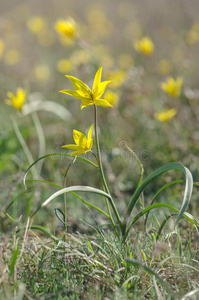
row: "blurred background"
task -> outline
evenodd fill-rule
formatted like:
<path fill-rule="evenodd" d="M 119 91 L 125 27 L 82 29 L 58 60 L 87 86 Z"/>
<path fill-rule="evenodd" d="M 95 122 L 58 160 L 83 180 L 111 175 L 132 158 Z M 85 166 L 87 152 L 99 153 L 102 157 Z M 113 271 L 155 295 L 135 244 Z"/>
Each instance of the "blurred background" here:
<path fill-rule="evenodd" d="M 93 111 L 92 106 L 80 111 L 80 101 L 64 94 L 59 93 L 60 90 L 72 88 L 71 83 L 64 75 L 72 75 L 84 81 L 91 87 L 95 73 L 99 67 L 103 66 L 103 80 L 112 80 L 104 97 L 113 104 L 113 109 L 99 107 L 100 142 L 103 155 L 103 160 L 110 187 L 123 211 L 136 186 L 139 175 L 139 168 L 135 159 L 124 150 L 124 141 L 136 153 L 145 169 L 145 176 L 164 164 L 173 161 L 179 161 L 190 169 L 196 182 L 198 181 L 199 161 L 198 154 L 199 132 L 199 0 L 188 1 L 184 0 L 171 1 L 145 0 L 134 1 L 104 0 L 96 1 L 84 0 L 80 1 L 66 0 L 31 1 L 7 0 L 0 3 L 0 107 L 0 177 L 1 201 L 4 208 L 24 190 L 22 182 L 24 172 L 33 160 L 44 154 L 63 151 L 61 145 L 73 143 L 72 129 L 86 133 L 93 122 Z M 19 197 L 8 213 L 17 219 L 25 210 L 27 214 L 57 189 L 40 183 L 35 194 L 35 182 L 28 182 L 30 192 Z M 38 164 L 37 171 L 38 178 L 61 185 L 65 172 L 70 160 L 59 156 L 44 159 L 42 166 Z M 78 161 L 71 168 L 67 177 L 67 186 L 72 185 L 84 184 L 101 188 L 100 179 L 94 168 Z M 62 208 L 63 202 L 61 197 L 50 206 L 39 212 L 37 222 L 49 226 L 54 226 L 53 208 L 57 206 Z M 19 87 L 26 91 L 26 98 L 21 112 L 6 104 L 8 91 L 14 94 Z M 179 173 L 169 172 L 149 187 L 144 201 L 149 204 L 152 197 L 160 185 L 183 176 Z M 79 202 L 77 210 L 77 200 L 68 195 L 68 207 L 72 219 L 71 224 L 75 223 L 78 215 L 84 219 L 90 212 Z M 162 89 L 162 84 L 169 77 L 182 79 L 182 85 L 177 96 Z M 177 185 L 162 196 L 162 201 L 175 201 L 180 208 L 183 189 L 182 185 Z M 189 210 L 197 217 L 198 213 L 197 202 L 199 201 L 195 190 Z M 59 22 L 66 22 L 67 27 L 66 31 L 60 29 Z M 10 224 L 7 219 L 2 222 L 5 231 Z M 31 155 L 27 160 L 26 146 Z M 90 198 L 95 203 L 102 200 Z M 165 113 L 173 109 L 173 115 Z M 34 178 L 30 172 L 29 179 Z M 94 160 L 89 153 L 88 158 Z"/>

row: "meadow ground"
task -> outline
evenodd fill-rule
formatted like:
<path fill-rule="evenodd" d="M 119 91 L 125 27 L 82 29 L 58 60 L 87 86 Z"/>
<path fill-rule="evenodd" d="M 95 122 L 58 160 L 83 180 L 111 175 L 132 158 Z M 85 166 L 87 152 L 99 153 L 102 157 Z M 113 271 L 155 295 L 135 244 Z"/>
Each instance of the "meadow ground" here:
<path fill-rule="evenodd" d="M 0 3 L 0 95 L 1 99 L 0 120 L 0 206 L 0 299 L 91 299 L 192 299 L 199 300 L 199 222 L 199 156 L 198 152 L 199 128 L 199 0 L 161 1 L 156 0 L 122 1 L 117 0 L 47 1 L 37 1 L 9 0 Z"/>

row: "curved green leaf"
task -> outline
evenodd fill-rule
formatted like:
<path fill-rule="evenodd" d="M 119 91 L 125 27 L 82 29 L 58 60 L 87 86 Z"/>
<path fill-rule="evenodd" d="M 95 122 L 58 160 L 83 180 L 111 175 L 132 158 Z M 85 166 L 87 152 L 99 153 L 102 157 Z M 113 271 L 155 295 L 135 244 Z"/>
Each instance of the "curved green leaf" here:
<path fill-rule="evenodd" d="M 168 204 L 162 203 L 157 203 L 149 206 L 145 209 L 143 210 L 134 217 L 131 221 L 127 228 L 126 233 L 126 237 L 130 229 L 138 219 L 144 215 L 144 214 L 153 209 L 161 207 L 167 208 L 173 210 L 179 214 L 179 210 L 172 206 Z M 189 221 L 197 227 L 198 230 L 199 228 L 199 222 L 190 214 L 185 212 L 182 216 L 183 217 Z"/>
<path fill-rule="evenodd" d="M 26 178 L 28 173 L 33 166 L 39 161 L 45 158 L 52 156 L 65 156 L 74 158 L 74 156 L 69 155 L 71 154 L 61 153 L 49 153 L 51 154 L 47 154 L 39 158 L 32 163 L 26 171 L 24 176 L 23 181 L 25 187 L 26 189 Z M 76 158 L 83 161 L 88 163 L 97 168 L 98 168 L 98 165 L 89 160 L 84 158 L 84 157 L 77 156 Z"/>
<path fill-rule="evenodd" d="M 162 174 L 168 171 L 176 169 L 181 171 L 184 173 L 185 177 L 185 189 L 184 196 L 181 208 L 179 212 L 178 217 L 176 223 L 177 224 L 180 219 L 185 211 L 189 203 L 191 197 L 193 186 L 193 180 L 191 172 L 184 166 L 181 164 L 177 162 L 173 162 L 165 165 L 161 167 L 155 171 L 146 178 L 145 179 L 136 190 L 131 199 L 128 207 L 126 212 L 124 220 L 126 221 L 128 217 L 129 217 L 140 195 L 147 186 L 149 184 L 156 178 Z"/>
<path fill-rule="evenodd" d="M 60 190 L 56 192 L 52 195 L 45 201 L 44 200 L 43 204 L 30 216 L 33 217 L 39 209 L 45 206 L 51 202 L 54 199 L 60 195 L 64 194 L 64 193 L 80 191 L 83 192 L 90 192 L 103 196 L 107 198 L 111 201 L 113 201 L 110 195 L 101 190 L 88 186 L 70 186 L 72 187 L 67 187 Z"/>

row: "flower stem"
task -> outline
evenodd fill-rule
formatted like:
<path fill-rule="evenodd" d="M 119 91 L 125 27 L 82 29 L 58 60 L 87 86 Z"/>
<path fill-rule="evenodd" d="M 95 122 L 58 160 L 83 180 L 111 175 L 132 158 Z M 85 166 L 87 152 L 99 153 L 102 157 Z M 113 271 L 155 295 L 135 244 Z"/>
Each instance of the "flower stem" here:
<path fill-rule="evenodd" d="M 111 195 L 105 178 L 102 165 L 100 149 L 98 136 L 97 125 L 97 108 L 95 104 L 94 107 L 94 124 L 95 136 L 97 152 L 97 156 L 99 167 L 100 172 L 104 188 L 107 194 Z M 120 227 L 122 226 L 121 220 L 118 212 L 114 202 L 112 198 L 112 196 L 110 202 L 111 205 L 118 222 Z M 110 213 L 110 218 L 113 225 L 116 228 L 115 224 L 111 215 L 110 207 L 109 206 L 108 200 L 106 198 L 106 202 L 109 215 Z"/>

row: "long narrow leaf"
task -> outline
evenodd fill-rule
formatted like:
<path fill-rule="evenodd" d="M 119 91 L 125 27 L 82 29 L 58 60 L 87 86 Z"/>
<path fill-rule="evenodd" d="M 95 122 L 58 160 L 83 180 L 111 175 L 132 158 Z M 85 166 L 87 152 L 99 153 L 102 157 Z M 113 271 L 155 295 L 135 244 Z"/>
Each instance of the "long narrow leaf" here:
<path fill-rule="evenodd" d="M 169 182 L 169 183 L 164 185 L 162 188 L 157 191 L 152 200 L 150 204 L 151 205 L 155 202 L 159 195 L 167 188 L 171 186 L 177 184 L 186 182 L 183 180 L 174 180 L 176 181 Z M 145 228 L 147 223 L 149 213 L 150 211 L 146 214 L 145 223 Z M 193 185 L 199 187 L 199 184 L 195 182 L 193 182 Z"/>
<path fill-rule="evenodd" d="M 45 201 L 43 203 L 32 215 L 31 217 L 35 215 L 38 210 L 43 207 L 50 203 L 51 201 L 60 195 L 64 194 L 64 193 L 80 191 L 83 192 L 91 192 L 105 197 L 109 199 L 110 200 L 112 200 L 111 196 L 103 191 L 89 186 L 73 186 L 65 188 L 64 188 L 56 192 L 52 195 Z"/>
<path fill-rule="evenodd" d="M 51 154 L 47 154 L 39 158 L 32 163 L 26 171 L 24 177 L 23 182 L 26 189 L 26 179 L 27 175 L 30 170 L 36 163 L 45 158 L 52 156 L 59 156 L 57 155 L 62 156 L 72 157 L 75 158 L 69 154 L 63 153 L 49 153 Z M 88 163 L 97 168 L 98 168 L 98 165 L 89 160 L 79 156 L 77 156 L 77 159 L 81 160 Z"/>
<path fill-rule="evenodd" d="M 147 186 L 156 178 L 162 174 L 168 171 L 176 169 L 181 171 L 184 173 L 185 177 L 185 187 L 184 196 L 181 208 L 179 212 L 178 217 L 176 223 L 177 224 L 180 219 L 185 211 L 189 203 L 191 197 L 193 186 L 193 180 L 192 176 L 190 172 L 186 167 L 181 164 L 177 162 L 173 162 L 165 165 L 155 171 L 146 178 L 136 190 L 131 199 L 124 218 L 125 222 L 130 215 L 140 195 Z"/>
<path fill-rule="evenodd" d="M 179 216 L 179 210 L 172 206 L 168 204 L 162 203 L 157 203 L 149 206 L 145 209 L 143 210 L 133 218 L 128 226 L 126 233 L 127 236 L 128 232 L 135 222 L 146 213 L 151 210 L 156 208 L 160 208 L 161 207 L 170 209 L 178 213 Z M 185 212 L 182 216 L 183 217 L 196 226 L 197 229 L 199 229 L 199 222 L 190 214 Z"/>

